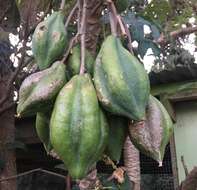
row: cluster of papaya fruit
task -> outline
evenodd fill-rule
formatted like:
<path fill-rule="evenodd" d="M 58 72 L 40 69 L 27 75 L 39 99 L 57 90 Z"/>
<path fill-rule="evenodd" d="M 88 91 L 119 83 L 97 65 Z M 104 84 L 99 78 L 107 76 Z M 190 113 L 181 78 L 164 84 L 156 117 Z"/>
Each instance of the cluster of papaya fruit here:
<path fill-rule="evenodd" d="M 83 178 L 95 163 L 101 158 L 103 154 L 107 154 L 110 158 L 117 161 L 120 159 L 122 150 L 126 136 L 129 134 L 131 140 L 138 149 L 161 163 L 163 158 L 165 147 L 169 139 L 172 129 L 172 122 L 167 112 L 161 103 L 156 99 L 150 95 L 150 86 L 148 76 L 144 68 L 137 58 L 126 49 L 119 38 L 111 35 L 104 40 L 96 59 L 86 50 L 86 56 L 85 73 L 79 75 L 80 65 L 80 46 L 76 45 L 72 50 L 66 64 L 58 60 L 63 56 L 64 52 L 68 47 L 68 39 L 63 20 L 63 16 L 61 12 L 53 12 L 47 19 L 40 23 L 35 30 L 32 41 L 32 48 L 33 54 L 40 71 L 32 74 L 24 80 L 19 91 L 19 100 L 17 108 L 17 113 L 19 117 L 23 117 L 36 115 L 36 129 L 39 137 L 43 143 L 47 153 L 53 149 L 63 161 L 73 179 L 79 179 Z M 157 135 L 153 133 L 156 131 Z"/>

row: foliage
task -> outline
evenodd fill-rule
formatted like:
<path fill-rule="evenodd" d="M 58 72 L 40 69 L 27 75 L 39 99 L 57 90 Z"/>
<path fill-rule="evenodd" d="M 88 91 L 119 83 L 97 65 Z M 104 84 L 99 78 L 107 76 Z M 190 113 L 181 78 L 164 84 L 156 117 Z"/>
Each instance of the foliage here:
<path fill-rule="evenodd" d="M 158 46 L 153 40 L 157 40 L 160 36 L 161 35 L 160 31 L 157 27 L 156 25 L 155 25 L 150 21 L 144 19 L 143 17 L 135 15 L 132 11 L 126 13 L 123 18 L 124 18 L 125 23 L 129 25 L 129 30 L 131 34 L 132 38 L 133 41 L 137 41 L 138 42 L 137 53 L 143 58 L 149 48 L 152 48 L 153 52 L 156 56 L 159 56 L 161 52 Z M 144 30 L 144 26 L 145 26 L 149 27 L 150 31 L 149 35 L 148 33 L 147 35 Z"/>

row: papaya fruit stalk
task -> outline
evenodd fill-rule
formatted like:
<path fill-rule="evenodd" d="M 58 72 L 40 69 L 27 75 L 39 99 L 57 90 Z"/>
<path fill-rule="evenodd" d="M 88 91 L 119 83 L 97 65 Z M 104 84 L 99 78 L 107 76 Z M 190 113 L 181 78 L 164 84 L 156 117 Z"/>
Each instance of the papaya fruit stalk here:
<path fill-rule="evenodd" d="M 109 15 L 110 22 L 111 32 L 113 36 L 117 36 L 117 22 L 118 24 L 117 20 L 117 16 L 116 18 L 117 13 L 115 8 L 114 10 L 113 2 L 111 0 L 107 0 L 108 5 Z"/>
<path fill-rule="evenodd" d="M 86 30 L 86 15 L 87 7 L 87 3 L 86 1 L 88 0 L 84 0 L 83 3 L 82 18 L 80 31 L 81 35 L 81 61 L 80 74 L 83 74 L 85 70 L 85 46 Z"/>

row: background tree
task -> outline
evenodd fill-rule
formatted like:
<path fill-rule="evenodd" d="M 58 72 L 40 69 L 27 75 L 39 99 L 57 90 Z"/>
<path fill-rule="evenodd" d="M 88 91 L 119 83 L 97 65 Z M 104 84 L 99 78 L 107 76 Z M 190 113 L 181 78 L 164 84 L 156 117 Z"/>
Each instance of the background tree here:
<path fill-rule="evenodd" d="M 28 75 L 38 70 L 31 52 L 31 41 L 34 30 L 38 23 L 54 10 L 63 9 L 65 16 L 65 27 L 68 27 L 70 42 L 69 47 L 64 53 L 65 61 L 75 41 L 85 38 L 86 48 L 90 51 L 93 56 L 96 56 L 103 40 L 110 32 L 109 27 L 109 18 L 108 9 L 112 12 L 116 21 L 115 26 L 119 25 L 118 30 L 118 35 L 122 37 L 127 48 L 133 51 L 136 56 L 141 60 L 146 59 L 148 50 L 152 52 L 152 59 L 148 60 L 155 60 L 152 69 L 158 71 L 164 68 L 172 68 L 179 64 L 194 64 L 195 58 L 196 48 L 192 53 L 185 50 L 184 45 L 192 33 L 193 39 L 191 45 L 195 46 L 197 26 L 196 24 L 197 14 L 197 4 L 195 0 L 185 1 L 187 0 L 175 0 L 165 1 L 154 0 L 150 1 L 144 0 L 130 0 L 126 7 L 122 9 L 123 3 L 116 7 L 121 10 L 118 14 L 110 5 L 111 1 L 90 0 L 86 0 L 87 5 L 86 7 L 85 28 L 86 32 L 77 30 L 85 21 L 81 19 L 83 14 L 82 6 L 84 1 L 78 1 L 70 0 L 66 1 L 40 0 L 17 0 L 16 2 L 11 0 L 5 1 L 1 0 L 0 19 L 0 91 L 0 150 L 1 169 L 0 174 L 1 178 L 16 174 L 14 148 L 17 144 L 14 140 L 15 133 L 14 122 L 15 107 L 17 100 L 17 93 L 23 79 Z M 14 181 L 4 184 L 0 183 L 0 189 L 15 189 Z M 13 145 L 11 150 L 8 145 Z M 145 67 L 149 64 L 144 62 Z M 94 173 L 95 178 L 96 180 L 96 174 Z"/>

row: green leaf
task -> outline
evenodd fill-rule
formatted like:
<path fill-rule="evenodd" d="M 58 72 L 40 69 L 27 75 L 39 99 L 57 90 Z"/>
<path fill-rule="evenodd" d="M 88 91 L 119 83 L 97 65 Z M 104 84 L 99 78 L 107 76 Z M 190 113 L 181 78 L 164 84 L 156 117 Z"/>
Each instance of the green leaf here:
<path fill-rule="evenodd" d="M 144 27 L 145 25 L 149 27 L 151 32 L 149 38 L 156 40 L 160 37 L 160 32 L 159 28 L 155 25 L 153 24 L 155 23 L 150 22 L 139 16 L 138 16 L 131 12 L 128 12 L 123 18 L 125 23 L 128 25 L 129 25 L 129 29 L 131 33 L 133 41 L 134 40 L 139 41 L 145 38 Z"/>
<path fill-rule="evenodd" d="M 181 28 L 183 24 L 185 24 L 189 22 L 189 19 L 193 17 L 193 8 L 191 6 L 187 5 L 186 4 L 185 9 L 184 7 L 181 11 L 181 14 L 178 14 L 173 17 L 168 23 L 167 27 L 167 31 L 173 31 Z"/>
<path fill-rule="evenodd" d="M 140 41 L 138 45 L 138 52 L 142 58 L 144 57 L 146 53 L 149 48 L 152 49 L 153 53 L 155 56 L 159 56 L 161 53 L 161 51 L 157 44 L 153 42 L 154 41 L 147 39 L 143 39 L 145 40 Z"/>
<path fill-rule="evenodd" d="M 133 42 L 134 41 L 136 40 L 138 42 L 138 46 L 137 53 L 143 58 L 149 48 L 151 48 L 155 56 L 159 56 L 161 52 L 161 51 L 157 44 L 153 42 L 156 40 L 160 37 L 160 32 L 157 26 L 150 22 L 139 16 L 137 16 L 133 13 L 132 12 L 128 12 L 124 17 L 124 19 L 125 23 L 129 25 L 129 30 L 131 34 Z M 148 35 L 145 34 L 144 30 L 144 26 L 148 26 L 150 29 L 150 34 Z"/>
<path fill-rule="evenodd" d="M 172 10 L 171 6 L 169 2 L 170 1 L 164 0 L 152 0 L 144 10 L 143 16 L 149 20 L 153 21 L 153 22 L 158 24 L 162 27 L 164 26 L 167 20 L 169 15 L 171 14 Z"/>

